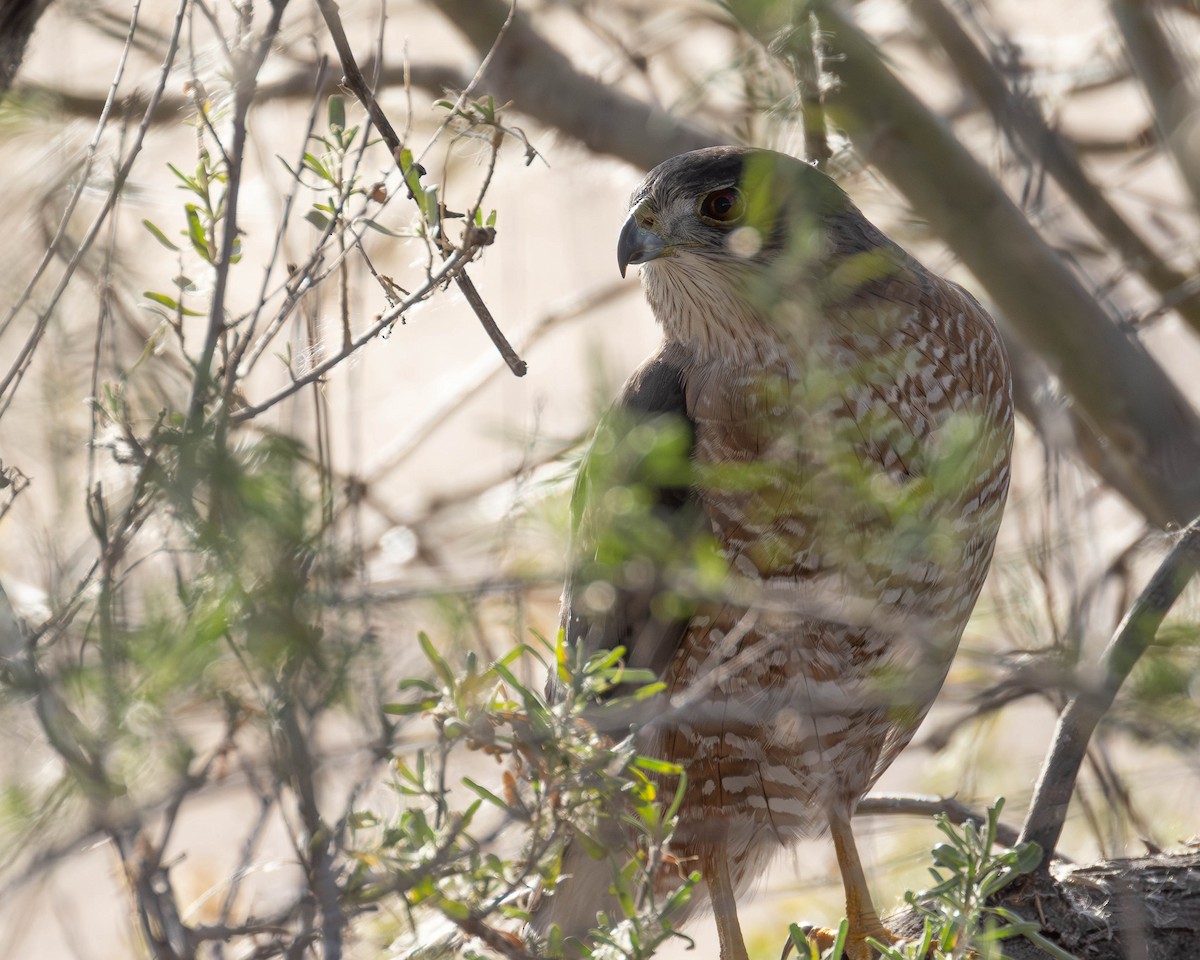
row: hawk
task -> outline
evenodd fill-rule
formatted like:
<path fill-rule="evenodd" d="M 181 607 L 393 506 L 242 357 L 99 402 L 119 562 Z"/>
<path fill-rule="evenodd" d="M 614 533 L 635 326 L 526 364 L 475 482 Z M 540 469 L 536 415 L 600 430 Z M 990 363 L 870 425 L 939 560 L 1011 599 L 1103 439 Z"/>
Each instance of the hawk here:
<path fill-rule="evenodd" d="M 864 938 L 890 939 L 871 902 L 850 824 L 857 803 L 910 739 L 940 688 L 987 573 L 1007 492 L 1014 417 L 1010 371 L 996 325 L 970 293 L 926 269 L 869 222 L 831 178 L 795 158 L 765 150 L 720 146 L 679 155 L 654 168 L 635 191 L 618 243 L 618 267 L 640 264 L 646 296 L 663 333 L 662 346 L 631 377 L 585 458 L 576 493 L 575 563 L 565 593 L 562 621 L 567 648 L 580 664 L 598 651 L 621 648 L 626 665 L 652 671 L 666 686 L 637 734 L 642 752 L 681 765 L 687 780 L 671 851 L 703 876 L 690 908 L 707 898 L 716 916 L 722 960 L 747 960 L 735 902 L 777 852 L 802 837 L 830 832 L 844 884 L 852 959 L 872 955 Z M 535 928 L 583 937 L 610 900 L 610 868 L 568 848 L 560 884 L 535 915 Z M 718 558 L 720 575 L 688 567 L 696 555 Z"/>

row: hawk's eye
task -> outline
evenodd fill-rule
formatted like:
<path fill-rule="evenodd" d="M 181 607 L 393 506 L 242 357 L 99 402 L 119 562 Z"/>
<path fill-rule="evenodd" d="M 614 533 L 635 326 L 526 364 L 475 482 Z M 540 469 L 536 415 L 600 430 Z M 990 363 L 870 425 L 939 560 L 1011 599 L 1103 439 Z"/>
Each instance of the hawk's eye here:
<path fill-rule="evenodd" d="M 700 205 L 699 212 L 702 217 L 708 220 L 723 224 L 733 223 L 743 216 L 745 205 L 741 194 L 735 187 L 728 187 L 711 192 L 704 197 Z"/>

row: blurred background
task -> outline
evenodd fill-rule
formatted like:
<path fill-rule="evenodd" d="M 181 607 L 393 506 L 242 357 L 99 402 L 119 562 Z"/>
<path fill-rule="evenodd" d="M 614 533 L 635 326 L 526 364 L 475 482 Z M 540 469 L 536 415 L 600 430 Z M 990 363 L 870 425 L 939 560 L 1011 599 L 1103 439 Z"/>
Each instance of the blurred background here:
<path fill-rule="evenodd" d="M 705 143 L 749 142 L 821 161 L 871 219 L 934 270 L 965 284 L 1001 321 L 1017 373 L 1020 413 L 1014 482 L 991 577 L 937 708 L 875 792 L 950 795 L 979 810 L 1003 794 L 1006 821 L 1020 823 L 1063 701 L 1093 674 L 1098 655 L 1181 525 L 1200 513 L 1200 141 L 1196 61 L 1200 22 L 1192 3 L 865 0 L 859 3 L 525 0 L 516 11 L 494 0 L 346 0 L 338 5 L 194 0 L 134 4 L 51 0 L 5 5 L 0 302 L 0 679 L 0 956 L 24 957 L 391 955 L 410 947 L 412 890 L 374 899 L 368 914 L 337 899 L 381 851 L 360 832 L 428 799 L 395 790 L 396 758 L 449 749 L 427 717 L 388 712 L 402 678 L 437 679 L 419 632 L 455 671 L 556 633 L 573 473 L 595 420 L 659 337 L 635 276 L 619 277 L 614 247 L 630 192 L 653 163 Z M 1200 771 L 1200 605 L 1189 591 L 1097 732 L 1060 849 L 1079 861 L 1168 847 L 1194 834 Z M 842 896 L 831 845 L 814 841 L 781 860 L 743 911 L 752 955 L 776 956 L 790 921 L 837 922 Z M 926 882 L 924 853 L 938 837 L 928 818 L 862 817 L 856 828 L 881 905 Z M 405 150 L 399 165 L 342 79 L 331 23 L 337 22 Z M 514 377 L 448 266 L 470 256 L 470 282 L 528 369 Z M 478 753 L 448 761 L 440 789 L 483 774 Z M 508 857 L 518 844 L 498 818 L 484 845 Z M 538 690 L 543 668 L 526 656 L 512 670 Z M 687 931 L 701 943 L 716 942 L 702 919 Z"/>

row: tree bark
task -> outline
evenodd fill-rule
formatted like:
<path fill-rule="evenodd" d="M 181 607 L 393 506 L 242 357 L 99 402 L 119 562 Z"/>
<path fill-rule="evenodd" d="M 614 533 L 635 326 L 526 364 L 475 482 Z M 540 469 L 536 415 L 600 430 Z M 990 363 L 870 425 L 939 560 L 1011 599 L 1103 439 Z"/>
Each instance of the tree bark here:
<path fill-rule="evenodd" d="M 1049 876 L 1034 876 L 1006 890 L 998 902 L 1023 918 L 1040 923 L 1043 935 L 1079 960 L 1185 960 L 1200 957 L 1200 843 L 1191 843 L 1182 851 L 1075 866 L 1056 866 Z M 1012 960 L 1050 960 L 1049 955 L 1023 938 L 1015 937 L 1004 942 L 1005 955 Z M 921 929 L 921 920 L 914 910 L 907 909 L 887 919 L 889 928 L 903 936 L 916 937 Z"/>

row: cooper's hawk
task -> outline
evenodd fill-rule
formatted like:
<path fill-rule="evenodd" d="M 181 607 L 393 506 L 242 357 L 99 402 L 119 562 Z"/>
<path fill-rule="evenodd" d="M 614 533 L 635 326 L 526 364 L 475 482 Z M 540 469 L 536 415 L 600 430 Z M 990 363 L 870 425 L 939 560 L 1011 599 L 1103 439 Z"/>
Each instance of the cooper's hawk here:
<path fill-rule="evenodd" d="M 581 660 L 601 649 L 623 647 L 628 665 L 652 669 L 668 686 L 653 716 L 641 729 L 642 751 L 681 764 L 688 778 L 672 850 L 698 867 L 715 911 L 723 960 L 746 960 L 734 901 L 782 846 L 829 829 L 846 890 L 851 958 L 870 956 L 864 937 L 887 938 L 871 902 L 849 824 L 857 802 L 908 741 L 939 690 L 987 572 L 1008 487 L 1013 420 L 1010 374 L 994 322 L 967 292 L 927 270 L 867 221 L 833 181 L 802 161 L 769 151 L 722 147 L 683 154 L 656 167 L 635 191 L 618 246 L 619 267 L 642 263 L 646 295 L 663 332 L 663 345 L 630 379 L 588 456 L 577 491 L 577 556 L 562 615 L 568 646 Z M 535 924 L 582 936 L 605 906 L 609 867 L 576 853 Z M 706 535 L 725 564 L 722 582 L 687 568 Z M 663 458 L 681 436 L 685 471 Z"/>

